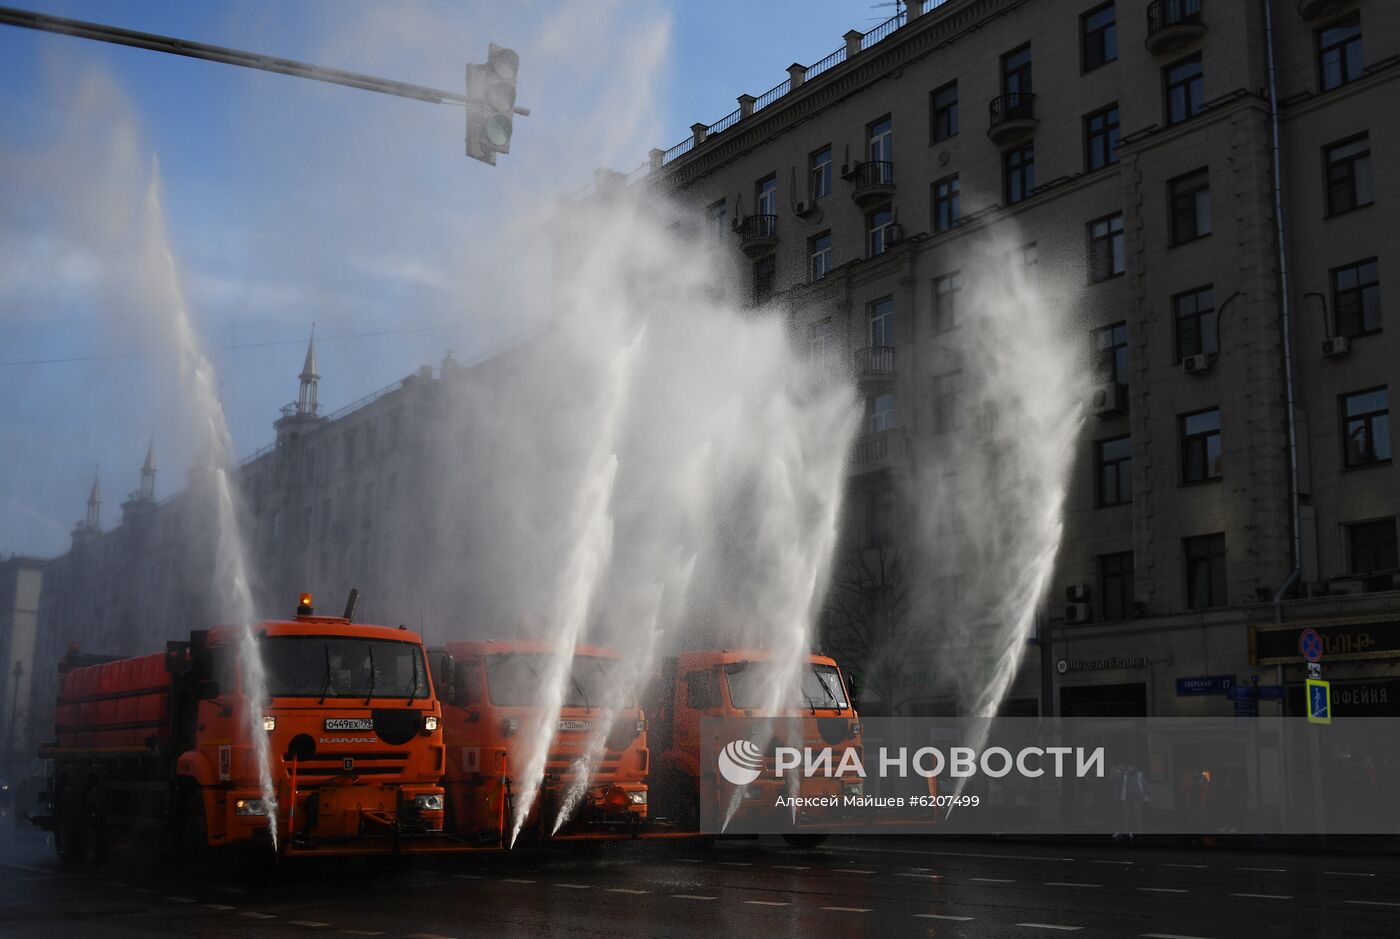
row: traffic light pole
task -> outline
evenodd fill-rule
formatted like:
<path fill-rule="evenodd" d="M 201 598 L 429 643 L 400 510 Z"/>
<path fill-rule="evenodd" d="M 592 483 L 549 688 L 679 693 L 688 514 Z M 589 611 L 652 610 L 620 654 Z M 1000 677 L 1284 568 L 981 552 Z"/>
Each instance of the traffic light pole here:
<path fill-rule="evenodd" d="M 467 95 L 377 77 L 369 75 L 219 46 L 0 6 L 0 24 L 32 29 L 261 70 L 433 103 L 467 105 Z"/>

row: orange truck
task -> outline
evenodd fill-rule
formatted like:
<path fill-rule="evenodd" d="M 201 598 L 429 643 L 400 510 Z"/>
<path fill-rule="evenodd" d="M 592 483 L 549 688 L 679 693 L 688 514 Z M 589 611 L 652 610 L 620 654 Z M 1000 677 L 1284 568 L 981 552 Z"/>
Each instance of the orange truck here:
<path fill-rule="evenodd" d="M 655 816 L 671 819 L 683 830 L 698 831 L 701 823 L 700 806 L 702 791 L 727 806 L 735 797 L 734 787 L 720 779 L 713 766 L 702 765 L 702 718 L 779 718 L 772 739 L 762 748 L 771 767 L 774 745 L 832 747 L 835 766 L 846 748 L 861 749 L 861 725 L 837 662 L 825 655 L 811 654 L 803 667 L 797 697 L 775 714 L 762 711 L 775 678 L 776 664 L 770 652 L 756 650 L 707 650 L 684 652 L 666 659 L 643 699 L 654 757 L 647 781 Z M 735 816 L 771 816 L 777 796 L 786 794 L 783 782 L 767 771 L 739 796 Z M 863 780 L 856 776 L 802 779 L 802 796 L 862 795 Z M 783 836 L 796 846 L 814 846 L 826 836 L 801 830 L 801 819 Z M 800 721 L 802 741 L 783 739 L 787 721 Z"/>
<path fill-rule="evenodd" d="M 257 624 L 254 637 L 265 677 L 265 695 L 255 710 L 242 626 L 191 632 L 189 641 L 167 643 L 166 652 L 87 665 L 61 664 L 54 740 L 40 751 L 53 762 L 44 799 L 49 813 L 33 820 L 53 833 L 61 860 L 100 859 L 111 839 L 154 840 L 193 858 L 224 855 L 231 846 L 272 847 L 271 817 L 276 817 L 278 850 L 284 855 L 376 855 L 459 850 L 459 843 L 444 834 L 443 743 L 439 708 L 420 636 L 405 629 L 351 623 L 354 595 L 344 617 L 314 615 L 310 595 L 303 593 L 296 617 Z M 255 735 L 266 736 L 276 809 L 264 801 Z"/>
<path fill-rule="evenodd" d="M 585 645 L 575 648 L 557 725 L 547 727 L 539 703 L 554 652 L 552 644 L 527 640 L 458 641 L 431 653 L 443 690 L 444 741 L 447 749 L 445 780 L 449 831 L 473 845 L 507 847 L 514 816 L 515 800 L 521 797 L 528 758 L 541 735 L 552 734 L 536 803 L 521 832 L 532 840 L 572 840 L 632 837 L 638 833 L 648 814 L 646 778 L 649 766 L 646 725 L 636 700 L 617 702 L 622 664 L 614 651 Z M 581 760 L 587 771 L 578 802 L 562 829 L 553 830 L 566 798 L 575 787 Z M 606 734 L 595 759 L 587 753 L 601 732 Z"/>

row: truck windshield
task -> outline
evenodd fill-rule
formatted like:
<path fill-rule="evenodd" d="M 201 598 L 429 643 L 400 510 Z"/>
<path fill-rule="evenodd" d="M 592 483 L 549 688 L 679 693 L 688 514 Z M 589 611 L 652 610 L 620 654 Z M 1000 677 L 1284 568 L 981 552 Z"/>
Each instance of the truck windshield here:
<path fill-rule="evenodd" d="M 421 646 L 410 642 L 340 637 L 303 636 L 276 636 L 262 639 L 258 642 L 270 696 L 389 698 L 426 698 L 429 690 Z"/>
<path fill-rule="evenodd" d="M 735 708 L 745 710 L 763 707 L 768 690 L 776 679 L 775 663 L 768 661 L 742 661 L 724 666 L 732 704 Z M 803 669 L 799 693 L 787 706 L 796 708 L 841 709 L 849 707 L 837 668 L 829 665 L 813 663 Z"/>
<path fill-rule="evenodd" d="M 551 657 L 548 653 L 522 653 L 508 652 L 485 656 L 487 684 L 491 703 L 498 706 L 527 707 L 540 707 Z M 620 664 L 617 659 L 579 655 L 573 659 L 571 675 L 566 679 L 562 707 L 579 708 L 612 706 L 631 707 L 633 703 L 629 692 L 628 699 L 619 703 L 616 698 L 621 689 L 617 686 Z"/>

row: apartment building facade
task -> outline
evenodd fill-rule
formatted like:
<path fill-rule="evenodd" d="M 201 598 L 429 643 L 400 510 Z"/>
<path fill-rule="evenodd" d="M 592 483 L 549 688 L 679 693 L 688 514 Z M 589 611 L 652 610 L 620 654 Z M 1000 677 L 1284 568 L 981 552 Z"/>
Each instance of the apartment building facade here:
<path fill-rule="evenodd" d="M 871 34 L 847 33 L 844 46 L 761 96 L 740 95 L 737 111 L 667 150 L 653 150 L 646 185 L 680 200 L 696 220 L 731 245 L 736 278 L 753 299 L 785 309 L 796 341 L 849 367 L 866 401 L 866 433 L 855 445 L 850 474 L 851 536 L 870 549 L 913 536 L 899 527 L 919 498 L 913 461 L 957 420 L 959 376 L 945 347 L 974 310 L 957 303 L 970 243 L 995 232 L 1018 247 L 1005 258 L 1073 299 L 1061 328 L 1076 335 L 1094 379 L 1076 456 L 1056 574 L 1039 618 L 1050 645 L 1030 645 L 1007 704 L 1014 713 L 1208 715 L 1261 708 L 1226 696 L 1231 685 L 1284 686 L 1286 699 L 1261 713 L 1301 713 L 1304 662 L 1296 640 L 1305 627 L 1319 631 L 1336 714 L 1400 714 L 1400 566 L 1396 550 L 1400 476 L 1392 461 L 1390 413 L 1400 380 L 1400 336 L 1386 325 L 1382 293 L 1400 277 L 1400 252 L 1383 222 L 1386 204 L 1400 204 L 1396 172 L 1400 135 L 1383 116 L 1400 77 L 1400 9 L 1379 2 L 1147 0 L 918 0 Z M 914 693 L 912 709 L 947 709 L 947 690 L 931 685 Z"/>

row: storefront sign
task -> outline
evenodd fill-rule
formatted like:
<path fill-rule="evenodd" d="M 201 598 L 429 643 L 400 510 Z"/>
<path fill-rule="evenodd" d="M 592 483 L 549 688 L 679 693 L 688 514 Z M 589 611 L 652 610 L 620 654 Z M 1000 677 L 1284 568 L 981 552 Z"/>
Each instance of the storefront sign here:
<path fill-rule="evenodd" d="M 1057 664 L 1057 672 L 1062 675 L 1073 672 L 1147 668 L 1150 663 L 1146 657 L 1138 656 L 1133 657 L 1112 656 L 1095 659 L 1079 660 L 1060 659 Z"/>
<path fill-rule="evenodd" d="M 1234 686 L 1235 676 L 1231 675 L 1213 675 L 1182 678 L 1176 680 L 1177 696 L 1217 695 L 1227 693 Z"/>
<path fill-rule="evenodd" d="M 1305 664 L 1301 643 L 1305 634 L 1314 633 L 1321 643 L 1320 658 L 1326 662 L 1400 657 L 1400 614 L 1392 613 L 1332 620 L 1250 626 L 1250 663 L 1257 665 Z"/>

